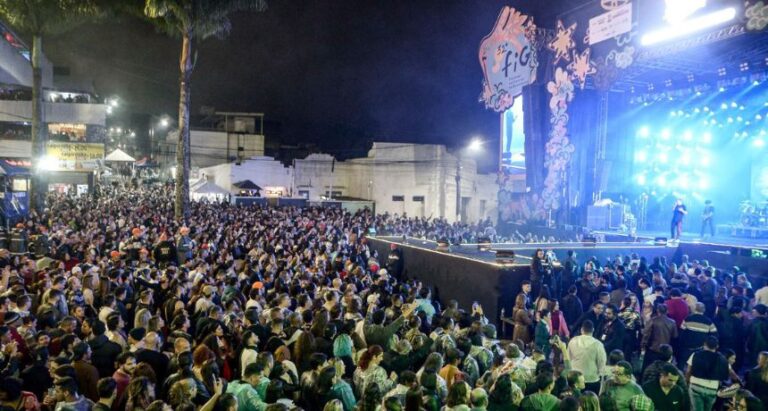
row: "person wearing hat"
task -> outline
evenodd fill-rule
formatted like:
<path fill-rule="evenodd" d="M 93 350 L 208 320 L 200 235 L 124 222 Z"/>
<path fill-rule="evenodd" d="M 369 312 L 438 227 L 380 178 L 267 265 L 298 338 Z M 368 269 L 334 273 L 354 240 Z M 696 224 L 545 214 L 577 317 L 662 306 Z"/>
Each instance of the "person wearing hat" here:
<path fill-rule="evenodd" d="M 139 252 L 144 246 L 143 241 L 141 237 L 143 232 L 140 228 L 136 227 L 131 230 L 131 236 L 120 244 L 120 251 L 125 253 L 127 261 L 133 262 L 134 261 L 139 261 L 140 257 Z"/>
<path fill-rule="evenodd" d="M 152 255 L 155 261 L 160 267 L 164 267 L 168 265 L 177 263 L 178 256 L 176 246 L 173 241 L 169 240 L 167 235 L 164 231 L 160 236 L 157 243 L 152 250 Z"/>

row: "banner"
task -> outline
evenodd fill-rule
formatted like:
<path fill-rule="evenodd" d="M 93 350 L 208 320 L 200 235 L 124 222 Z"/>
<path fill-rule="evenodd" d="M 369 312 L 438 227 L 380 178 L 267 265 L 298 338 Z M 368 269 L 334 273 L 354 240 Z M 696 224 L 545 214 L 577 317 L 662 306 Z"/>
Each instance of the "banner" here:
<path fill-rule="evenodd" d="M 523 14 L 511 7 L 505 6 L 502 10 L 491 33 L 482 40 L 479 52 L 479 58 L 484 74 L 482 100 L 486 107 L 498 112 L 503 112 L 512 106 L 515 97 L 519 96 L 522 92 L 523 87 L 532 84 L 536 79 L 536 69 L 538 65 L 537 54 L 535 43 L 536 27 L 532 18 Z"/>
<path fill-rule="evenodd" d="M 48 170 L 67 170 L 71 171 L 86 170 L 92 170 L 96 168 L 99 160 L 103 160 L 105 156 L 104 148 L 104 144 L 90 143 L 77 143 L 49 142 L 47 145 L 45 161 L 50 163 L 43 166 Z"/>

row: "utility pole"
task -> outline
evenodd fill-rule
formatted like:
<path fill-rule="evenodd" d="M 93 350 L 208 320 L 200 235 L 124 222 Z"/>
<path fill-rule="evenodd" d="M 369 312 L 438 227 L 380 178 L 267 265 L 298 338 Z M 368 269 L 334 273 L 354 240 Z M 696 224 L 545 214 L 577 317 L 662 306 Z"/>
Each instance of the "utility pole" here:
<path fill-rule="evenodd" d="M 461 150 L 459 150 L 457 154 L 456 179 L 456 221 L 461 223 Z"/>

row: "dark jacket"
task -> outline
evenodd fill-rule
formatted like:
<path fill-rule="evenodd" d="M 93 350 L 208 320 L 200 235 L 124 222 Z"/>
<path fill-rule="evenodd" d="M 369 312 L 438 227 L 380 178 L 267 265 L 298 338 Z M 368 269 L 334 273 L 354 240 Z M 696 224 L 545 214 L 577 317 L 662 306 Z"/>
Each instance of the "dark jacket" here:
<path fill-rule="evenodd" d="M 583 306 L 580 300 L 574 295 L 569 294 L 562 298 L 561 308 L 567 324 L 574 324 L 580 318 L 583 313 Z"/>
<path fill-rule="evenodd" d="M 115 360 L 122 350 L 120 345 L 109 340 L 107 336 L 102 334 L 88 341 L 88 343 L 92 351 L 91 362 L 96 368 L 100 376 L 111 376 L 115 370 Z"/>
<path fill-rule="evenodd" d="M 768 318 L 762 317 L 756 317 L 753 321 L 748 332 L 747 347 L 749 354 L 750 364 L 756 363 L 757 353 L 768 350 Z"/>
<path fill-rule="evenodd" d="M 136 359 L 137 363 L 141 362 L 145 362 L 149 364 L 155 372 L 158 381 L 164 381 L 168 375 L 169 362 L 170 362 L 169 358 L 164 354 L 157 351 L 145 349 L 140 349 L 136 351 Z"/>
<path fill-rule="evenodd" d="M 618 318 L 610 323 L 604 322 L 598 331 L 596 337 L 603 342 L 607 354 L 614 350 L 624 350 L 625 336 L 625 327 L 622 321 Z"/>
<path fill-rule="evenodd" d="M 99 379 L 99 374 L 96 368 L 92 365 L 82 360 L 78 360 L 73 363 L 74 368 L 79 391 L 87 398 L 95 402 L 99 401 L 99 396 L 97 388 L 97 384 Z"/>
<path fill-rule="evenodd" d="M 659 351 L 659 346 L 663 344 L 672 344 L 672 340 L 678 336 L 677 329 L 675 321 L 665 315 L 655 315 L 646 325 L 643 331 L 641 349 L 645 350 L 648 349 L 657 352 Z"/>

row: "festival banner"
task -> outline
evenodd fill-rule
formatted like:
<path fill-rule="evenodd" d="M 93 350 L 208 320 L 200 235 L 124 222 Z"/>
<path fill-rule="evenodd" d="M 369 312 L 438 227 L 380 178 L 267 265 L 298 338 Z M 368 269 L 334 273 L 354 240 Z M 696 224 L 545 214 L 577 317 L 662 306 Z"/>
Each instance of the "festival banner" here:
<path fill-rule="evenodd" d="M 53 163 L 45 165 L 46 169 L 51 170 L 66 170 L 70 171 L 91 170 L 97 168 L 99 160 L 103 160 L 105 156 L 105 151 L 104 144 L 92 143 L 77 143 L 49 142 L 46 147 L 46 161 Z"/>
<path fill-rule="evenodd" d="M 536 79 L 536 73 L 538 65 L 538 58 L 535 43 L 536 28 L 532 17 L 525 15 L 511 7 L 505 6 L 502 10 L 491 33 L 482 40 L 479 52 L 479 59 L 484 73 L 483 92 L 480 100 L 484 102 L 486 107 L 498 112 L 503 112 L 511 107 L 515 98 L 521 94 L 524 87 L 533 83 Z"/>

